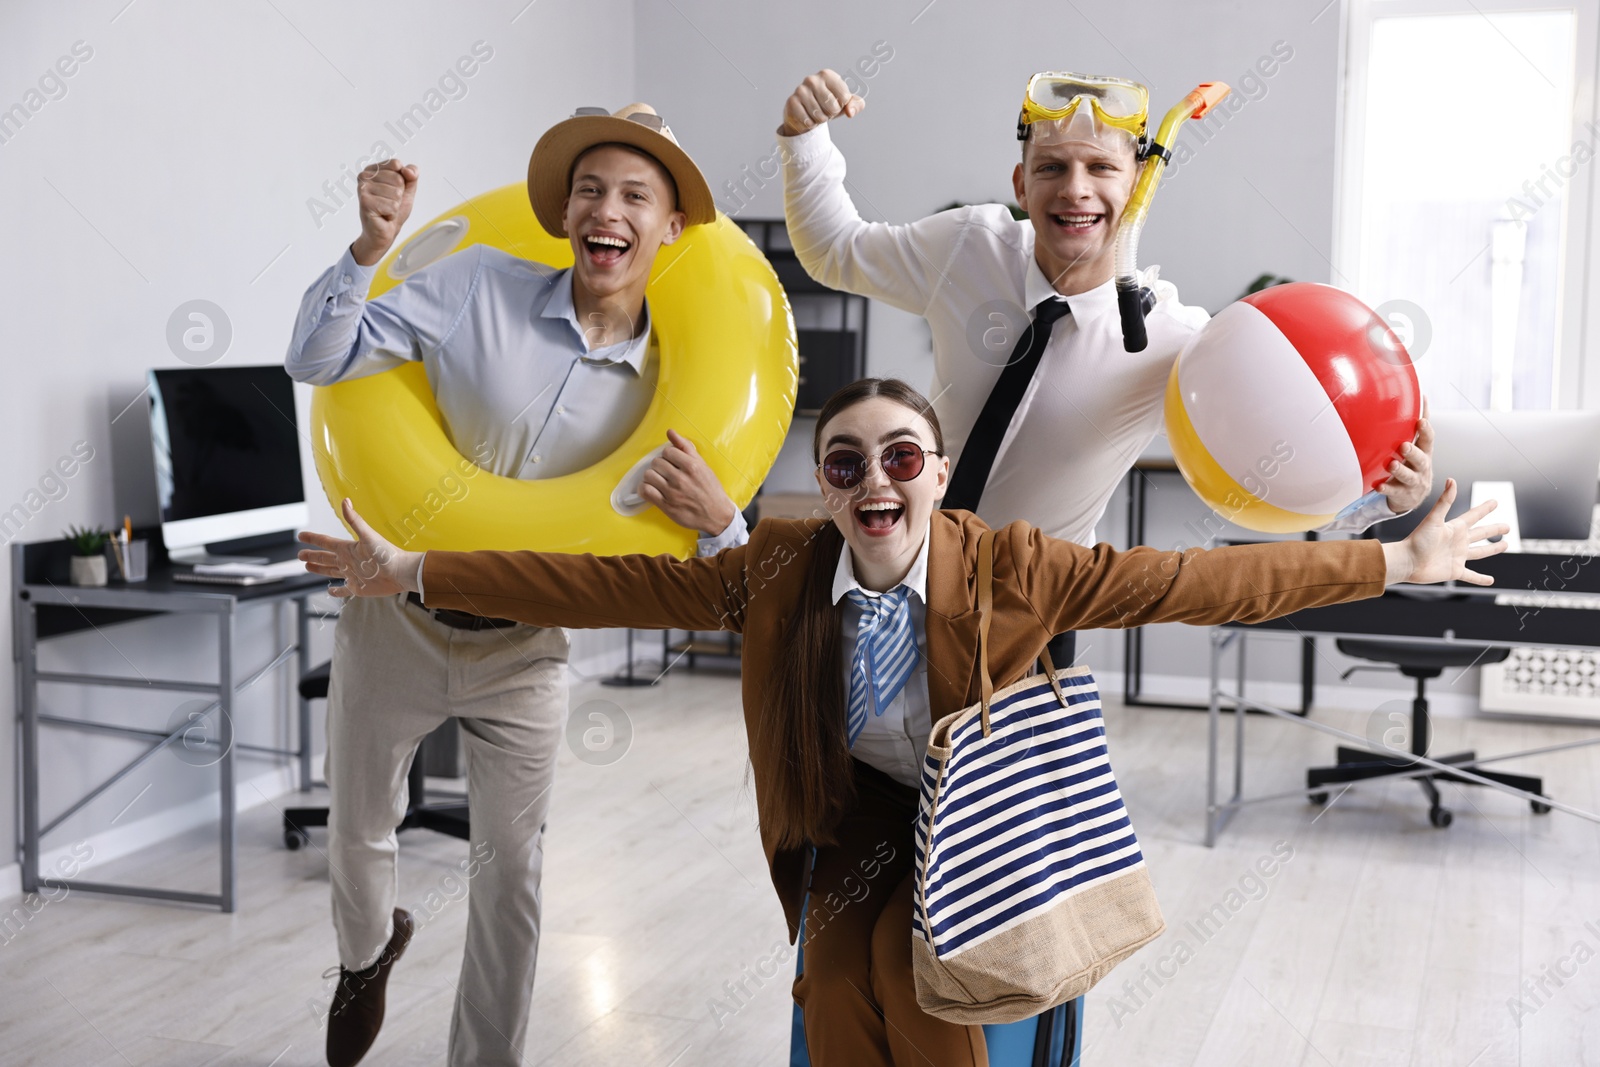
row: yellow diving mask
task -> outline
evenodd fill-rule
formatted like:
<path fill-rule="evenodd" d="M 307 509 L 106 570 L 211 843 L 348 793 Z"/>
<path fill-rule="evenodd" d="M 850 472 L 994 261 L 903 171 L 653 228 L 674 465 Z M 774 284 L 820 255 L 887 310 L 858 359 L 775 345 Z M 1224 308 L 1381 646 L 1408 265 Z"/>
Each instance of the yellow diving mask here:
<path fill-rule="evenodd" d="M 1045 144 L 1084 141 L 1106 144 L 1121 142 L 1134 148 L 1141 158 L 1147 143 L 1148 91 L 1144 85 L 1126 79 L 1061 72 L 1038 72 L 1029 79 L 1017 128 L 1017 140 Z"/>

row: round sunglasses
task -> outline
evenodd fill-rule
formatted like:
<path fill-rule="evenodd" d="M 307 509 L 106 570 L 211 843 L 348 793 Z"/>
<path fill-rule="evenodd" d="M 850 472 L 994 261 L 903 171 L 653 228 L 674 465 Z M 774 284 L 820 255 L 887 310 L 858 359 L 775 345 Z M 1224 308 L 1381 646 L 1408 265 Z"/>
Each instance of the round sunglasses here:
<path fill-rule="evenodd" d="M 842 490 L 853 490 L 865 478 L 871 459 L 855 449 L 839 449 L 829 453 L 817 467 L 830 485 Z M 880 465 L 887 476 L 895 481 L 906 482 L 916 479 L 923 472 L 926 454 L 941 455 L 937 450 L 925 449 L 913 443 L 900 442 L 887 446 L 878 458 Z"/>

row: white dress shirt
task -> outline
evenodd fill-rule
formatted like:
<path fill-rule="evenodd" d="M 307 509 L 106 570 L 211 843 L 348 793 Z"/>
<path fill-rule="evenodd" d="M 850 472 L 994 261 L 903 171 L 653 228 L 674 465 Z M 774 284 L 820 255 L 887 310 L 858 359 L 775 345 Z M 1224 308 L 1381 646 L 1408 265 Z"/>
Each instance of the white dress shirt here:
<path fill-rule="evenodd" d="M 850 749 L 853 757 L 881 771 L 905 786 L 919 787 L 925 753 L 932 726 L 927 683 L 925 626 L 929 536 L 927 532 L 913 566 L 899 585 L 908 589 L 907 604 L 917 645 L 917 656 L 913 670 L 902 689 L 877 716 L 869 710 L 866 723 Z M 855 589 L 874 599 L 884 594 L 863 588 L 854 576 L 852 552 L 847 544 L 840 552 L 832 589 L 834 603 L 844 600 L 841 631 L 847 701 L 862 609 L 845 597 L 847 593 Z"/>
<path fill-rule="evenodd" d="M 1057 295 L 1035 260 L 1035 233 L 1030 221 L 1013 219 L 1006 206 L 990 204 L 951 209 L 908 224 L 870 223 L 861 218 L 845 186 L 846 163 L 824 124 L 791 138 L 779 137 L 785 149 L 785 208 L 790 242 L 807 273 L 826 286 L 877 299 L 927 319 L 933 336 L 934 370 L 931 397 L 954 465 L 1017 339 L 1016 316 Z M 980 502 L 979 515 L 993 528 L 1022 518 L 1051 536 L 1091 547 L 1097 525 L 1118 483 L 1163 425 L 1164 388 L 1179 350 L 1210 319 L 1204 310 L 1179 303 L 1176 289 L 1150 268 L 1143 277 L 1158 299 L 1146 320 L 1148 346 L 1140 353 L 1125 352 L 1113 281 L 1066 299 L 1072 313 L 1055 323 L 1047 348 L 1002 441 Z M 1382 495 L 1370 493 L 1324 530 L 1358 530 L 1391 514 Z"/>
<path fill-rule="evenodd" d="M 431 263 L 373 301 L 365 299 L 377 266 L 360 267 L 347 247 L 336 264 L 306 290 L 286 357 L 286 371 L 296 380 L 321 386 L 385 371 L 409 361 L 422 361 L 452 444 L 462 455 L 497 475 L 527 479 L 556 477 L 589 467 L 617 449 L 638 425 L 655 394 L 659 362 L 646 301 L 641 327 L 635 337 L 591 351 L 573 305 L 572 270 L 559 270 L 478 244 Z M 706 556 L 743 541 L 746 525 L 739 513 L 721 535 L 699 538 L 697 554 Z"/>

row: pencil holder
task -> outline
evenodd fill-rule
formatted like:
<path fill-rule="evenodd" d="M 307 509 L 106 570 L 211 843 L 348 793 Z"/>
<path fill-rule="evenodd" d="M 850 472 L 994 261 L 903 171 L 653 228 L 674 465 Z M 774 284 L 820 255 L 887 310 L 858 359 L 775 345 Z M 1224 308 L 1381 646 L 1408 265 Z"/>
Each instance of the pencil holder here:
<path fill-rule="evenodd" d="M 148 577 L 148 539 L 136 539 L 130 541 L 125 548 L 111 541 L 107 542 L 106 550 L 109 577 L 116 580 L 122 580 L 130 583 L 146 581 Z M 119 568 L 117 557 L 119 551 L 124 555 Z"/>

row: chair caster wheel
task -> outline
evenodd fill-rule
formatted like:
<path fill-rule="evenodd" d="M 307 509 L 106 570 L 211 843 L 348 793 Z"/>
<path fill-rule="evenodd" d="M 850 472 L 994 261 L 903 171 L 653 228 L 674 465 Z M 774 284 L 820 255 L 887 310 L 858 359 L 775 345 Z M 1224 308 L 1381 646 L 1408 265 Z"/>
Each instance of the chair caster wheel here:
<path fill-rule="evenodd" d="M 304 831 L 297 829 L 285 829 L 283 839 L 285 848 L 291 851 L 297 851 L 309 843 L 309 837 Z"/>
<path fill-rule="evenodd" d="M 1309 793 L 1307 799 L 1312 805 L 1320 807 L 1326 805 L 1329 799 L 1329 794 L 1326 792 Z"/>
<path fill-rule="evenodd" d="M 1453 815 L 1451 811 L 1441 808 L 1431 808 L 1429 814 L 1429 820 L 1432 825 L 1437 828 L 1446 828 L 1450 826 L 1453 820 Z"/>
<path fill-rule="evenodd" d="M 1548 804 L 1537 801 L 1531 801 L 1530 806 L 1533 813 L 1537 815 L 1542 815 L 1550 813 L 1553 808 Z"/>

